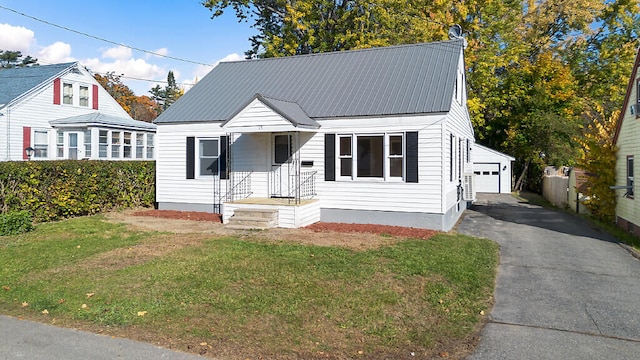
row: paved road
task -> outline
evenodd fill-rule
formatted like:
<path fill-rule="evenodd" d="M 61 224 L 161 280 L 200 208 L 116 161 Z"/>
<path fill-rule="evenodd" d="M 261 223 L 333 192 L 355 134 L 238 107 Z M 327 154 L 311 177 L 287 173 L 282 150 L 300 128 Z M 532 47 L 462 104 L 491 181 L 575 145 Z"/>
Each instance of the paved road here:
<path fill-rule="evenodd" d="M 470 359 L 640 359 L 640 262 L 632 256 L 611 237 L 592 228 L 576 216 L 521 203 L 509 195 L 479 195 L 478 203 L 465 216 L 457 228 L 460 233 L 489 238 L 499 243 L 501 248 L 495 293 L 495 305 L 489 316 L 489 322 L 483 331 L 479 346 Z"/>
<path fill-rule="evenodd" d="M 17 319 L 4 316 L 0 316 L 0 360 L 16 360 L 20 359 L 33 360 L 78 360 L 82 359 L 103 360 L 123 359 L 132 360 L 162 359 L 167 360 L 195 360 L 204 358 L 193 355 L 162 349 L 149 344 L 118 338 L 56 327 Z"/>

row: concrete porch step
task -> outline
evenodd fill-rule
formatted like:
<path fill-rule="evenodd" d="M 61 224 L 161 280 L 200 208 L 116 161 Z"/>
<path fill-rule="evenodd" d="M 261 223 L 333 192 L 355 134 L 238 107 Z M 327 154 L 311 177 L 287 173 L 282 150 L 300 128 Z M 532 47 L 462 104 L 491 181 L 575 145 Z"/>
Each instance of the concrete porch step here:
<path fill-rule="evenodd" d="M 226 227 L 230 229 L 246 230 L 249 229 L 267 229 L 277 227 L 277 219 L 278 211 L 273 209 L 238 208 L 234 210 L 234 215 L 230 217 Z"/>

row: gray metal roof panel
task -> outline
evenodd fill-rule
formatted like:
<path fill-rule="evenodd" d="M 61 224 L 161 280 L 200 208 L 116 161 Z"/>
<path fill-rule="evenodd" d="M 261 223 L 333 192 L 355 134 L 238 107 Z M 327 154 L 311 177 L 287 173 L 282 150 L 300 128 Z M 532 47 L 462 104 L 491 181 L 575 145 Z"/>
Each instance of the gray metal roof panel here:
<path fill-rule="evenodd" d="M 158 118 L 155 123 L 214 121 L 226 121 L 257 93 L 265 94 L 278 99 L 297 103 L 310 118 L 319 118 L 447 112 L 451 106 L 458 62 L 462 52 L 462 40 L 439 42 L 275 58 L 221 63 Z"/>
<path fill-rule="evenodd" d="M 0 104 L 7 104 L 17 98 L 21 95 L 26 93 L 40 84 L 55 76 L 75 64 L 76 63 L 66 63 L 50 65 L 41 65 L 17 68 L 0 69 Z"/>
<path fill-rule="evenodd" d="M 308 116 L 300 106 L 296 103 L 284 100 L 277 99 L 265 96 L 259 95 L 257 97 L 274 110 L 291 122 L 296 127 L 300 126 L 302 127 L 319 128 L 320 124 L 308 117 Z"/>
<path fill-rule="evenodd" d="M 90 113 L 81 115 L 53 120 L 49 121 L 50 125 L 55 126 L 96 124 L 108 126 L 116 126 L 134 129 L 156 130 L 156 125 L 151 123 L 120 117 L 108 115 L 99 112 Z"/>

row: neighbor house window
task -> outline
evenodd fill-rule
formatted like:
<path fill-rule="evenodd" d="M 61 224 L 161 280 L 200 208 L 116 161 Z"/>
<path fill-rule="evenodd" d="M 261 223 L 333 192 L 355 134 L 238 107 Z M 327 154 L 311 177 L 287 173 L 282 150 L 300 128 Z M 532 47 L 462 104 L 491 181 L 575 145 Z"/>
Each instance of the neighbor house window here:
<path fill-rule="evenodd" d="M 58 130 L 56 134 L 56 147 L 57 157 L 59 158 L 63 158 L 64 156 L 64 134 L 62 130 Z"/>
<path fill-rule="evenodd" d="M 140 133 L 136 133 L 136 158 L 140 159 L 144 158 L 144 134 Z"/>
<path fill-rule="evenodd" d="M 48 158 L 48 131 L 44 130 L 34 130 L 33 142 L 34 154 L 34 158 Z"/>
<path fill-rule="evenodd" d="M 86 158 L 90 158 L 92 154 L 91 149 L 91 130 L 89 129 L 84 131 L 84 157 Z"/>
<path fill-rule="evenodd" d="M 126 158 L 131 158 L 132 156 L 132 134 L 129 132 L 124 132 L 123 147 L 123 157 Z"/>
<path fill-rule="evenodd" d="M 99 158 L 107 158 L 108 156 L 108 131 L 106 130 L 100 130 L 99 133 Z"/>
<path fill-rule="evenodd" d="M 84 107 L 88 107 L 89 105 L 89 90 L 88 86 L 80 86 L 79 89 L 79 105 Z"/>
<path fill-rule="evenodd" d="M 111 133 L 111 158 L 119 158 L 120 156 L 120 149 L 121 143 L 120 136 L 120 132 L 115 132 L 115 131 Z"/>
<path fill-rule="evenodd" d="M 339 150 L 340 176 L 351 177 L 352 175 L 353 160 L 352 153 L 352 138 L 349 134 L 349 136 L 339 136 Z"/>
<path fill-rule="evenodd" d="M 219 155 L 219 141 L 216 139 L 200 139 L 199 142 L 199 174 L 202 176 L 210 175 L 214 175 L 218 173 L 217 169 L 218 163 L 217 159 Z"/>
<path fill-rule="evenodd" d="M 146 158 L 149 159 L 153 159 L 154 157 L 154 134 L 147 134 L 147 154 Z"/>
<path fill-rule="evenodd" d="M 64 104 L 73 105 L 73 86 L 72 84 L 64 83 L 63 86 L 63 102 Z"/>
<path fill-rule="evenodd" d="M 634 194 L 634 157 L 632 156 L 627 156 L 627 180 L 626 184 L 628 188 L 627 189 L 626 195 L 631 198 L 633 198 Z"/>

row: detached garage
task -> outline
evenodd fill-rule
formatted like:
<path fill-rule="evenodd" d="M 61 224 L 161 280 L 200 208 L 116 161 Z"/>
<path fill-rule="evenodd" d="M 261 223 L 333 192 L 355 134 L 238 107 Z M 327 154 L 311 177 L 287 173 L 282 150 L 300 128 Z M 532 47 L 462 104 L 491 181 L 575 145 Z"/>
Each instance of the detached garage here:
<path fill-rule="evenodd" d="M 510 193 L 512 188 L 511 183 L 512 176 L 511 171 L 511 163 L 515 158 L 475 143 L 473 151 L 473 168 L 475 176 L 475 182 L 476 192 L 493 193 Z"/>

